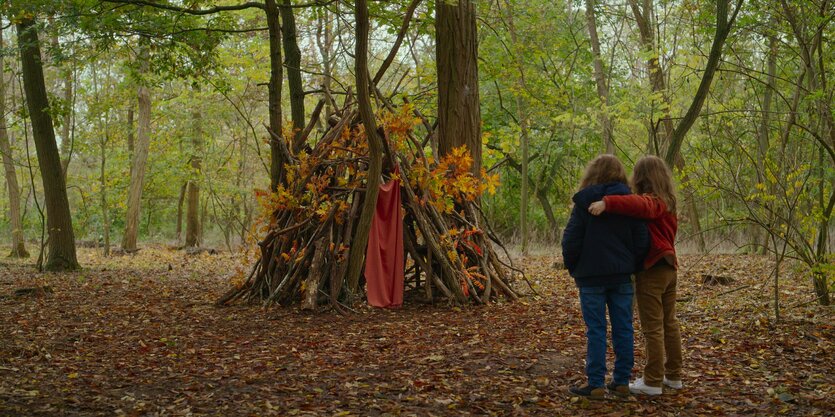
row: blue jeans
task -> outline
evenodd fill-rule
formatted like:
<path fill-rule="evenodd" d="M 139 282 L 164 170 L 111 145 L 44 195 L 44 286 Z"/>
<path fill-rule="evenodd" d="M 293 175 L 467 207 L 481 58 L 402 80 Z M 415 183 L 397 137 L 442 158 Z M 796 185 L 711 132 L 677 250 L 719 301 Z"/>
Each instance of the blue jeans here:
<path fill-rule="evenodd" d="M 614 383 L 619 385 L 628 384 L 634 362 L 633 339 L 632 306 L 634 290 L 632 283 L 604 286 L 580 287 L 580 302 L 583 316 L 586 326 L 587 345 L 586 372 L 589 385 L 593 387 L 603 387 L 606 373 L 606 355 L 607 345 L 606 336 L 607 330 L 606 313 L 607 305 L 612 328 L 612 341 L 615 357 L 613 376 Z"/>

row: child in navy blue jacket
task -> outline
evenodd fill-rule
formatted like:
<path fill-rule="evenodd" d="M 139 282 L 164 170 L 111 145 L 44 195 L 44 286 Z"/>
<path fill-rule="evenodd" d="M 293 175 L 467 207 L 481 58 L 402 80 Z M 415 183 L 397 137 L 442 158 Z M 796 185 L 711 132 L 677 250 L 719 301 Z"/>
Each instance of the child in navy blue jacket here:
<path fill-rule="evenodd" d="M 588 385 L 569 388 L 570 393 L 595 399 L 601 399 L 605 396 L 604 383 L 606 372 L 606 311 L 608 307 L 612 330 L 612 342 L 615 354 L 613 381 L 606 386 L 614 395 L 629 396 L 628 385 L 634 360 L 633 347 L 632 304 L 634 290 L 630 276 L 638 271 L 649 246 L 649 235 L 645 222 L 624 216 L 609 214 L 597 218 L 588 212 L 589 205 L 607 195 L 623 195 L 630 194 L 624 167 L 618 159 L 611 155 L 601 155 L 590 162 L 581 181 L 580 189 L 573 197 L 574 206 L 562 240 L 563 261 L 579 288 L 581 309 L 586 326 L 587 344 L 586 369 Z"/>

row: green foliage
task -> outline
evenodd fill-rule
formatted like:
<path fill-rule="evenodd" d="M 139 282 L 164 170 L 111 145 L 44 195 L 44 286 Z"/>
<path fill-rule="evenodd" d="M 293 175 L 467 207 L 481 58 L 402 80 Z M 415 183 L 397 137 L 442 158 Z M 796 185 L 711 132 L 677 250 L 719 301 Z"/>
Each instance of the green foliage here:
<path fill-rule="evenodd" d="M 207 242 L 233 244 L 247 239 L 256 203 L 251 189 L 265 187 L 270 154 L 266 133 L 269 56 L 264 10 L 256 8 L 198 16 L 156 8 L 88 0 L 14 0 L 0 5 L 4 26 L 23 13 L 38 14 L 43 37 L 50 102 L 61 144 L 72 142 L 73 155 L 68 175 L 69 192 L 80 239 L 97 239 L 103 230 L 105 205 L 114 239 L 122 232 L 130 165 L 128 111 L 133 109 L 133 130 L 136 126 L 136 91 L 139 84 L 149 85 L 152 98 L 152 142 L 142 210 L 142 239 L 174 240 L 181 186 L 190 179 L 201 183 L 201 210 L 205 210 Z M 715 24 L 715 9 L 697 1 L 654 1 L 656 51 L 644 50 L 628 3 L 599 0 L 596 15 L 609 91 L 608 107 L 603 108 L 596 91 L 583 1 L 504 0 L 478 3 L 480 97 L 485 149 L 483 166 L 502 177 L 497 194 L 483 196 L 484 209 L 499 232 L 511 236 L 518 228 L 521 176 L 517 166 L 521 160 L 519 102 L 529 121 L 531 210 L 529 220 L 535 235 L 553 237 L 566 220 L 583 166 L 602 150 L 599 116 L 604 111 L 612 121 L 617 154 L 628 167 L 642 154 L 655 151 L 653 139 L 663 136 L 662 116 L 669 113 L 674 124 L 684 114 L 697 88 Z M 828 202 L 835 191 L 835 167 L 826 111 L 832 112 L 834 52 L 827 41 L 813 52 L 816 80 L 810 80 L 794 28 L 785 18 L 783 3 L 770 0 L 746 1 L 727 43 L 725 55 L 703 110 L 682 147 L 684 166 L 677 174 L 682 198 L 696 200 L 703 228 L 716 242 L 763 246 L 763 229 L 790 243 L 788 256 L 803 260 L 810 267 L 831 271 L 831 246 L 819 254 L 818 238 L 832 227 Z M 352 10 L 347 3 L 296 9 L 308 112 L 314 107 L 326 82 L 338 106 L 354 83 Z M 407 99 L 431 127 L 437 107 L 434 44 L 434 0 L 421 2 L 397 57 L 378 87 L 398 105 Z M 19 90 L 14 31 L 7 28 L 5 55 L 11 96 L 6 98 L 13 153 L 22 190 L 27 237 L 40 235 L 33 196 L 42 196 L 38 176 L 31 183 L 27 164 L 25 112 Z M 410 0 L 370 3 L 373 24 L 370 73 L 374 73 L 392 46 Z M 818 31 L 824 41 L 834 36 L 833 10 L 819 11 L 811 3 L 788 2 L 804 42 L 811 42 Z M 767 61 L 770 36 L 779 40 L 770 117 L 764 118 L 762 100 L 768 88 Z M 653 93 L 645 61 L 658 55 L 667 89 Z M 192 145 L 195 111 L 201 114 L 204 145 L 200 151 Z M 158 3 L 204 10 L 219 3 L 201 0 L 188 2 L 162 1 Z M 683 244 L 693 234 L 691 213 L 681 210 Z M 149 51 L 149 73 L 140 72 L 142 49 Z M 512 42 L 507 15 L 511 8 L 518 39 Z M 198 174 L 190 165 L 191 156 L 200 155 L 203 168 Z M 63 138 L 64 115 L 70 116 L 71 137 Z M 324 118 L 310 135 L 315 142 L 324 129 Z M 73 96 L 65 96 L 64 81 L 73 79 Z M 762 124 L 768 136 L 763 155 L 760 150 Z M 422 122 L 414 131 L 420 140 L 428 134 Z M 8 219 L 0 216 L 0 229 L 7 237 Z M 289 99 L 284 89 L 284 116 L 289 119 Z M 105 157 L 104 184 L 101 180 L 101 155 Z M 799 92 L 797 109 L 792 108 L 795 91 Z M 329 55 L 327 75 L 323 56 Z M 5 217 L 6 199 L 0 198 Z M 33 173 L 38 165 L 32 154 Z"/>

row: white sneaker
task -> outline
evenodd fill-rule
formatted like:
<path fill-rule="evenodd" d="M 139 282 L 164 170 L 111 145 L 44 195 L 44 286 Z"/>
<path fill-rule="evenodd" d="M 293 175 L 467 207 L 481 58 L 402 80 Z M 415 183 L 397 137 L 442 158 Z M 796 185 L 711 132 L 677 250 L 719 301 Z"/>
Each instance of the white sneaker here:
<path fill-rule="evenodd" d="M 662 395 L 662 387 L 652 387 L 646 385 L 643 378 L 639 378 L 634 382 L 629 384 L 629 390 L 634 394 L 653 395 Z"/>
<path fill-rule="evenodd" d="M 670 380 L 665 377 L 664 376 L 663 383 L 663 384 L 670 388 L 678 390 L 683 388 L 683 384 L 681 380 Z"/>

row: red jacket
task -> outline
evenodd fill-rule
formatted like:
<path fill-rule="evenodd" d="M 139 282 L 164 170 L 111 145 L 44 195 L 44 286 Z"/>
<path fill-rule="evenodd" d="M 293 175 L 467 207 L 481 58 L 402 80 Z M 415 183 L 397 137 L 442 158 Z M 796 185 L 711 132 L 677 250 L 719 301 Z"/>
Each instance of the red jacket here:
<path fill-rule="evenodd" d="M 648 194 L 638 195 L 610 195 L 603 197 L 606 207 L 606 212 L 640 218 L 649 220 L 648 227 L 651 242 L 649 251 L 644 261 L 644 268 L 648 269 L 662 259 L 666 259 L 674 268 L 678 268 L 675 250 L 675 239 L 677 231 L 677 218 L 675 214 L 668 211 L 664 202 L 660 199 Z"/>

